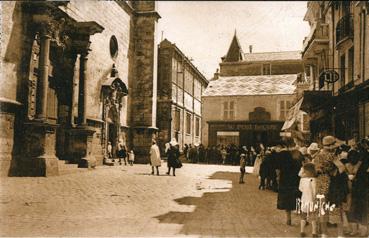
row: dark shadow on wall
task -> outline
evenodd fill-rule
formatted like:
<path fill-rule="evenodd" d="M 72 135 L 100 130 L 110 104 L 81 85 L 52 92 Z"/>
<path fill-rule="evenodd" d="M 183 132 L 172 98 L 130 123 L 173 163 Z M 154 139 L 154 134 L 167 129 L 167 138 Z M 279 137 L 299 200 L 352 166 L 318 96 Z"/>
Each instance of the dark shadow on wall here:
<path fill-rule="evenodd" d="M 16 100 L 23 104 L 11 113 L 15 114 L 14 128 L 14 136 L 13 141 L 14 141 L 12 153 L 12 158 L 8 175 L 11 176 L 16 174 L 14 169 L 17 167 L 17 162 L 14 158 L 19 154 L 22 149 L 21 143 L 23 131 L 23 122 L 27 114 L 26 110 L 28 91 L 28 87 L 29 65 L 31 57 L 33 38 L 34 40 L 34 33 L 30 23 L 30 17 L 24 13 L 23 4 L 22 2 L 16 2 L 13 11 L 12 20 L 13 24 L 11 29 L 9 43 L 3 48 L 6 50 L 4 60 L 5 63 L 10 63 L 14 65 L 14 73 L 16 76 Z M 11 79 L 3 79 L 7 81 Z M 5 21 L 3 24 L 7 24 Z"/>
<path fill-rule="evenodd" d="M 156 217 L 161 223 L 183 224 L 182 228 L 179 233 L 185 235 L 194 235 L 222 237 L 240 236 L 243 237 L 274 237 L 278 236 L 291 237 L 295 237 L 299 235 L 299 225 L 300 219 L 297 215 L 293 217 L 293 226 L 289 226 L 285 225 L 285 213 L 276 209 L 277 194 L 268 190 L 258 190 L 259 182 L 255 175 L 247 174 L 245 178 L 245 184 L 238 184 L 239 173 L 221 172 L 217 172 L 209 178 L 211 179 L 232 180 L 232 188 L 226 192 L 219 192 L 217 191 L 204 193 L 202 197 L 185 197 L 174 200 L 181 205 L 196 205 L 194 212 L 184 212 L 172 211 Z"/>

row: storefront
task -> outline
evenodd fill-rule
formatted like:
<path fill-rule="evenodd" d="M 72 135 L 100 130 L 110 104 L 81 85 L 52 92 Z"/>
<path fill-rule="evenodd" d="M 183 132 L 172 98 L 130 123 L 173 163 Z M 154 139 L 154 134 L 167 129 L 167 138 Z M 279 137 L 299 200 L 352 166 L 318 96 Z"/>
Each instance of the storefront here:
<path fill-rule="evenodd" d="M 267 146 L 275 145 L 277 143 L 281 140 L 280 134 L 279 134 L 283 124 L 283 122 L 279 121 L 255 122 L 256 121 L 208 121 L 209 129 L 209 146 L 212 146 L 221 144 L 225 145 L 230 144 L 234 144 L 238 146 L 253 146 L 257 145 L 261 143 Z"/>

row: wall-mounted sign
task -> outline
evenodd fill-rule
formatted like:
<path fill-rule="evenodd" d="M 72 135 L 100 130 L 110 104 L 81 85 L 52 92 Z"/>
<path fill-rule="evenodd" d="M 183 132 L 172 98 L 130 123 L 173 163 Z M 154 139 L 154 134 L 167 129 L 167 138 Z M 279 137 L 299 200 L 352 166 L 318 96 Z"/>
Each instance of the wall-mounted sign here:
<path fill-rule="evenodd" d="M 339 80 L 339 75 L 336 71 L 332 69 L 327 69 L 329 70 L 324 70 L 320 73 L 319 78 L 319 82 L 335 83 L 335 82 Z"/>

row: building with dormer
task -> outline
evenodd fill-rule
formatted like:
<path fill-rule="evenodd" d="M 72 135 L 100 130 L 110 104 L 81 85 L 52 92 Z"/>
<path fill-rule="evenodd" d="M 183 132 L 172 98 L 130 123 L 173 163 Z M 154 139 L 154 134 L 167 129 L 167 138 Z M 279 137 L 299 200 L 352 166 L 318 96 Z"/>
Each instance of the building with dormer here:
<path fill-rule="evenodd" d="M 254 53 L 250 45 L 248 53 L 244 53 L 240 44 L 238 37 L 235 33 L 227 53 L 222 59 L 219 72 L 215 73 L 213 79 L 211 80 L 202 97 L 203 105 L 203 109 L 202 140 L 205 145 L 210 146 L 221 144 L 225 145 L 233 143 L 237 145 L 255 146 L 260 143 L 267 145 L 272 145 L 281 140 L 280 132 L 288 113 L 288 110 L 292 105 L 295 95 L 296 88 L 295 83 L 303 70 L 301 55 L 299 51 L 279 52 L 270 52 Z"/>

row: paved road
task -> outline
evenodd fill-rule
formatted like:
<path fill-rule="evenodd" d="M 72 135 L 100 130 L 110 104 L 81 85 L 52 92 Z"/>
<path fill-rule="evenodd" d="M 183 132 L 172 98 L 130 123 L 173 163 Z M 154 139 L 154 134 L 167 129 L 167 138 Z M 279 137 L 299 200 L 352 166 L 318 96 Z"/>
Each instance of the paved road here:
<path fill-rule="evenodd" d="M 46 178 L 1 178 L 0 209 L 1 214 L 0 231 L 0 236 L 140 236 L 193 236 L 197 237 L 218 236 L 274 236 L 295 236 L 299 235 L 298 218 L 294 215 L 293 220 L 294 225 L 290 227 L 284 224 L 285 218 L 283 212 L 276 209 L 276 194 L 269 191 L 258 191 L 257 186 L 257 178 L 251 174 L 246 175 L 246 184 L 238 184 L 238 166 L 184 164 L 184 167 L 176 172 L 176 177 L 164 175 L 166 166 L 164 163 L 160 176 L 154 176 L 150 174 L 151 170 L 148 165 L 143 165 L 108 167 L 99 167 L 95 170 Z"/>

